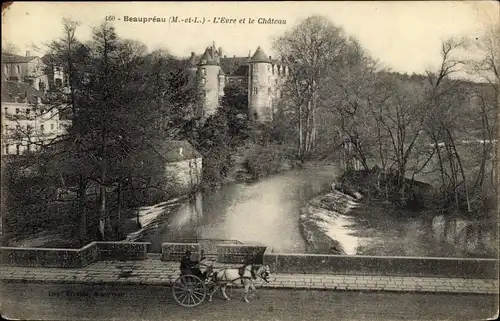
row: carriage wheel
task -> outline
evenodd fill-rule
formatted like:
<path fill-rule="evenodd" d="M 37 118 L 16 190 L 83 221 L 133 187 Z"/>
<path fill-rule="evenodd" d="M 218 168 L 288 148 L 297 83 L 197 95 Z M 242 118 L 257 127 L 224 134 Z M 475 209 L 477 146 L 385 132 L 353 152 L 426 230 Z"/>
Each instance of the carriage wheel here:
<path fill-rule="evenodd" d="M 185 307 L 194 307 L 199 305 L 205 300 L 207 292 L 204 282 L 196 276 L 192 275 L 182 275 L 174 282 L 173 287 L 173 295 L 176 302 L 181 305 Z"/>

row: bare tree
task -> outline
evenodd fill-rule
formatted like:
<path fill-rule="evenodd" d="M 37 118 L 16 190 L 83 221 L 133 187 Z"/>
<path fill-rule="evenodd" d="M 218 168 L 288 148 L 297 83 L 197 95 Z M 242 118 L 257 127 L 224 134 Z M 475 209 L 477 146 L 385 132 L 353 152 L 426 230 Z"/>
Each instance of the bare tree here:
<path fill-rule="evenodd" d="M 455 197 L 455 203 L 458 210 L 459 204 L 459 188 L 461 185 L 465 193 L 468 212 L 471 208 L 466 176 L 462 159 L 457 149 L 456 136 L 459 131 L 456 129 L 461 118 L 460 114 L 464 109 L 464 93 L 460 91 L 459 85 L 460 81 L 449 78 L 451 75 L 459 71 L 464 64 L 464 60 L 457 58 L 457 52 L 463 49 L 466 44 L 465 39 L 450 38 L 443 42 L 441 46 L 441 63 L 437 72 L 427 72 L 427 79 L 429 85 L 427 95 L 427 108 L 428 112 L 424 122 L 424 129 L 430 139 L 438 157 L 444 199 L 446 196 L 446 186 L 452 190 Z M 446 184 L 446 176 L 448 179 L 450 184 Z"/>
<path fill-rule="evenodd" d="M 317 124 L 317 109 L 325 93 L 322 87 L 326 79 L 332 76 L 337 67 L 341 65 L 347 42 L 343 30 L 332 23 L 325 17 L 313 16 L 301 21 L 297 26 L 274 41 L 274 48 L 282 62 L 289 68 L 290 72 L 284 90 L 290 103 L 294 104 L 296 121 L 298 126 L 297 149 L 297 156 L 302 160 L 309 155 L 314 148 L 316 142 Z"/>
<path fill-rule="evenodd" d="M 20 50 L 19 47 L 12 42 L 10 41 L 5 41 L 5 42 L 2 46 L 2 53 L 15 54 L 19 54 Z"/>

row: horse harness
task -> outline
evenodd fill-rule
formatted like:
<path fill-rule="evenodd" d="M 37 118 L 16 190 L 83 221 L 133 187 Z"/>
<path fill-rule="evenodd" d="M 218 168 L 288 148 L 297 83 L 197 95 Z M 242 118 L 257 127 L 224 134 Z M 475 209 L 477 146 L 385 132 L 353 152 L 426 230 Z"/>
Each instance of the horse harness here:
<path fill-rule="evenodd" d="M 241 278 L 250 278 L 248 277 L 244 277 L 245 267 L 247 266 L 243 266 L 243 267 L 238 268 L 238 274 L 239 274 Z M 251 274 L 251 278 L 253 279 L 257 279 L 255 271 L 257 270 L 254 265 L 251 265 L 251 271 L 250 269 Z"/>
<path fill-rule="evenodd" d="M 243 283 L 243 279 L 257 279 L 256 270 L 258 269 L 253 265 L 251 265 L 251 270 L 250 268 L 251 276 L 251 277 L 244 276 L 245 270 L 246 265 L 243 266 L 239 268 L 238 267 L 238 272 L 239 278 L 237 278 L 233 280 L 228 280 L 229 282 L 233 282 L 239 279 L 241 279 L 242 285 Z M 216 281 L 217 278 L 217 274 L 221 272 L 220 270 L 218 273 L 214 273 L 212 277 L 213 281 Z M 226 273 L 228 269 L 229 268 L 227 268 L 223 269 L 224 272 L 223 276 L 227 279 L 227 275 Z"/>

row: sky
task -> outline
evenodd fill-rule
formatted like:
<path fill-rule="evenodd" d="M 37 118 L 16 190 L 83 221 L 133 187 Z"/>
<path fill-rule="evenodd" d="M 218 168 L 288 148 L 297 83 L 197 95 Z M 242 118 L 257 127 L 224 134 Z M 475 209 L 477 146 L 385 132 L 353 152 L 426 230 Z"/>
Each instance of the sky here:
<path fill-rule="evenodd" d="M 62 31 L 62 17 L 68 17 L 81 22 L 76 36 L 83 41 L 91 38 L 91 28 L 103 22 L 106 16 L 115 16 L 114 24 L 120 37 L 138 40 L 147 45 L 150 50 L 163 48 L 178 56 L 188 56 L 193 51 L 200 54 L 214 42 L 228 56 L 246 56 L 260 46 L 269 55 L 273 55 L 272 39 L 292 28 L 303 19 L 313 15 L 324 15 L 350 35 L 355 36 L 367 51 L 384 66 L 403 73 L 422 73 L 436 68 L 440 60 L 440 45 L 442 40 L 452 36 L 466 36 L 479 37 L 486 23 L 499 23 L 499 4 L 495 1 L 402 1 L 298 2 L 95 2 L 14 2 L 8 9 L 4 9 L 2 21 L 2 45 L 7 41 L 16 45 L 22 54 L 29 49 L 35 56 L 44 54 L 34 50 L 32 45 L 40 45 L 60 36 Z M 167 22 L 130 23 L 124 21 L 125 16 L 166 18 Z M 246 19 L 245 24 L 216 24 L 206 22 L 217 17 Z M 248 18 L 268 18 L 286 20 L 286 24 L 248 24 Z M 205 18 L 206 24 L 182 23 L 170 23 L 169 17 Z"/>

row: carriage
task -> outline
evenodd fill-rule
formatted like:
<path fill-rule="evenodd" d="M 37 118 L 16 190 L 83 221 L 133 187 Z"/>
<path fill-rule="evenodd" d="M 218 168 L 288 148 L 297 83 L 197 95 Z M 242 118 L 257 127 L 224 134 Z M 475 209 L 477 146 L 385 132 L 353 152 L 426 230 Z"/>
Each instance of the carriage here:
<path fill-rule="evenodd" d="M 181 271 L 181 275 L 174 281 L 172 289 L 175 301 L 180 305 L 186 307 L 194 307 L 199 305 L 204 302 L 209 291 L 214 289 L 215 285 L 207 276 L 211 273 L 200 275 L 192 271 Z M 212 269 L 212 266 L 201 263 L 199 265 L 207 266 L 207 272 Z"/>
<path fill-rule="evenodd" d="M 206 258 L 202 249 L 199 257 L 195 260 L 197 264 L 181 271 L 180 275 L 173 283 L 172 290 L 175 301 L 180 305 L 186 307 L 195 307 L 203 303 L 206 299 L 210 302 L 214 294 L 219 287 L 225 300 L 230 300 L 226 293 L 226 287 L 241 282 L 245 289 L 244 301 L 248 302 L 247 294 L 250 288 L 255 292 L 255 287 L 252 279 L 256 280 L 258 277 L 268 282 L 267 278 L 270 272 L 269 266 L 260 266 L 257 262 L 255 255 L 251 255 L 242 262 L 243 266 L 227 268 L 223 268 L 214 270 L 213 263 L 216 261 L 212 254 L 208 254 Z M 234 244 L 244 244 L 236 240 L 214 239 L 204 239 L 196 238 L 195 240 L 185 239 L 183 241 L 195 241 L 203 244 L 203 248 L 214 251 L 217 244 L 225 243 Z M 200 273 L 200 267 L 206 271 Z"/>
<path fill-rule="evenodd" d="M 205 264 L 201 262 L 197 264 L 207 268 L 206 272 L 198 273 L 192 270 L 187 269 L 181 272 L 180 276 L 174 281 L 172 288 L 174 299 L 180 305 L 186 307 L 195 307 L 204 302 L 208 294 L 210 303 L 213 295 L 219 287 L 225 300 L 230 300 L 226 293 L 226 285 L 240 280 L 245 289 L 244 302 L 249 302 L 247 295 L 249 290 L 256 291 L 253 280 L 259 277 L 267 283 L 270 272 L 268 265 L 263 265 L 257 268 L 255 264 L 251 263 L 238 268 L 224 268 L 215 272 L 213 266 Z"/>

